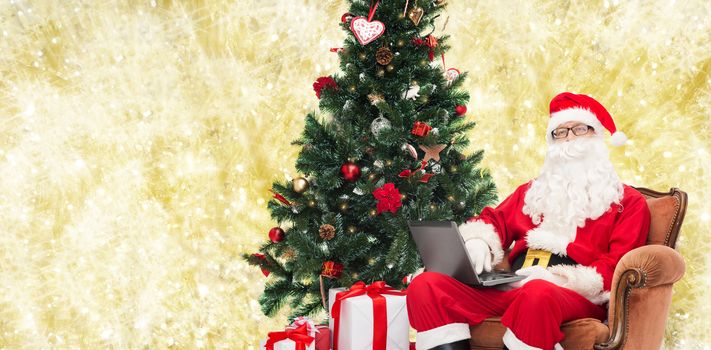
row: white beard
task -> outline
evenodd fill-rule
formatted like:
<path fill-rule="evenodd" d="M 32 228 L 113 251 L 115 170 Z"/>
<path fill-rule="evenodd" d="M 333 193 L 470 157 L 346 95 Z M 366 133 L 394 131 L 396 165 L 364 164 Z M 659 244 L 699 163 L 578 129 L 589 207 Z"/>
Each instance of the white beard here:
<path fill-rule="evenodd" d="M 524 199 L 523 213 L 530 216 L 534 224 L 547 231 L 563 233 L 568 235 L 570 240 L 574 240 L 577 227 L 584 227 L 586 219 L 597 219 L 610 208 L 613 203 L 619 203 L 623 195 L 623 187 L 609 159 L 609 154 L 602 137 L 583 137 L 567 142 L 558 142 L 550 144 L 541 173 L 533 182 Z"/>

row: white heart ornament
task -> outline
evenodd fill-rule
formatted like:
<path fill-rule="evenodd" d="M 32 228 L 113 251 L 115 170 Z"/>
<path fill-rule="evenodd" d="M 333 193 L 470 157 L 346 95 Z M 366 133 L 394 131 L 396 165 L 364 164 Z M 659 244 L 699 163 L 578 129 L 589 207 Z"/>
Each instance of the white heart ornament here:
<path fill-rule="evenodd" d="M 362 16 L 358 16 L 353 19 L 350 26 L 352 31 L 357 39 L 361 45 L 366 45 L 371 42 L 375 40 L 383 34 L 385 30 L 385 26 L 382 22 L 378 21 L 369 22 L 366 18 Z"/>

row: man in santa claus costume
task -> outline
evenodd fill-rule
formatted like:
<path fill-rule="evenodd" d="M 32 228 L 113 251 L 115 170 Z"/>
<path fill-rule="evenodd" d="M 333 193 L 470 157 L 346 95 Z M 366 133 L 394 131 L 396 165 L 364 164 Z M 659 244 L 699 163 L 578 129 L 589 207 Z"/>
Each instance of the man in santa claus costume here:
<path fill-rule="evenodd" d="M 605 128 L 612 134 L 611 142 L 616 145 L 623 145 L 627 137 L 617 130 L 608 111 L 597 101 L 589 96 L 564 92 L 552 98 L 546 136 L 548 149 L 541 173 L 537 178 L 520 186 L 495 208 L 488 207 L 458 228 L 477 272 L 488 271 L 503 260 L 504 250 L 512 246 L 508 259 L 516 273 L 527 277 L 504 288 L 474 288 L 445 275 L 433 272 L 424 272 L 416 276 L 409 287 L 407 300 L 410 323 L 417 331 L 416 349 L 459 350 L 469 349 L 470 325 L 475 325 L 492 316 L 501 316 L 501 322 L 507 328 L 503 340 L 507 349 L 562 349 L 560 342 L 564 336 L 560 329 L 561 323 L 580 318 L 606 319 L 611 282 L 616 264 L 626 252 L 645 244 L 650 222 L 650 214 L 644 197 L 636 190 L 621 183 L 610 161 L 603 136 Z"/>

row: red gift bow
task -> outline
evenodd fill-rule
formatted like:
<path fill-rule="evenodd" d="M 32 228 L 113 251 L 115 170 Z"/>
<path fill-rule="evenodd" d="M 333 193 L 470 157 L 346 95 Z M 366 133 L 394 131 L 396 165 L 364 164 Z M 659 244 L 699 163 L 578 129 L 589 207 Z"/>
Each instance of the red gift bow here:
<path fill-rule="evenodd" d="M 300 317 L 296 317 L 290 325 L 285 328 L 288 329 L 295 329 L 303 325 L 307 326 L 307 334 L 310 335 L 314 336 L 317 332 L 316 327 L 314 323 L 310 318 L 303 316 L 298 316 Z"/>
<path fill-rule="evenodd" d="M 412 171 L 408 169 L 402 171 L 398 176 L 402 178 L 407 178 L 413 175 L 417 172 L 424 169 L 424 168 L 427 163 L 424 159 L 421 163 L 421 167 L 419 169 Z M 429 180 L 434 174 L 425 173 L 419 181 L 420 182 L 424 183 L 428 183 Z"/>
<path fill-rule="evenodd" d="M 347 291 L 338 292 L 331 310 L 331 315 L 334 319 L 333 350 L 338 350 L 339 340 L 339 330 L 341 306 L 341 302 L 346 299 L 367 294 L 373 301 L 373 350 L 385 350 L 387 342 L 387 313 L 386 300 L 383 295 L 406 295 L 406 291 L 402 291 L 396 290 L 386 285 L 384 281 L 377 281 L 367 286 L 363 281 L 358 281 Z"/>
<path fill-rule="evenodd" d="M 286 329 L 285 331 L 277 332 L 272 332 L 268 333 L 268 339 L 265 345 L 266 350 L 274 350 L 274 344 L 279 341 L 287 339 L 293 340 L 296 343 L 295 350 L 306 350 L 306 346 L 310 345 L 315 339 L 315 338 L 308 335 L 307 325 L 305 323 L 299 327 L 295 329 Z"/>
<path fill-rule="evenodd" d="M 434 60 L 434 49 L 439 45 L 437 40 L 434 36 L 430 35 L 424 39 L 420 38 L 414 38 L 411 42 L 417 46 L 426 46 L 430 49 L 428 55 L 429 60 L 432 61 Z M 443 68 L 446 67 L 445 62 L 444 53 L 441 53 L 442 62 Z"/>

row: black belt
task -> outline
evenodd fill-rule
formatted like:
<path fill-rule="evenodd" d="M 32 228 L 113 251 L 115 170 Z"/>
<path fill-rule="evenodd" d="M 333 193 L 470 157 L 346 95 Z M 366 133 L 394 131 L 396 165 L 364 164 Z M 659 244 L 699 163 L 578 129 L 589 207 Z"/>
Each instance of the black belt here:
<path fill-rule="evenodd" d="M 531 266 L 538 266 L 547 267 L 557 265 L 577 265 L 577 263 L 572 259 L 568 257 L 550 253 L 550 257 L 551 258 L 540 258 L 538 254 L 545 253 L 549 253 L 545 251 L 529 249 L 525 249 L 527 250 L 518 255 L 511 266 L 511 271 L 516 271 L 520 269 L 524 264 L 528 255 L 532 263 Z M 545 260 L 549 259 L 547 260 L 547 265 Z"/>

